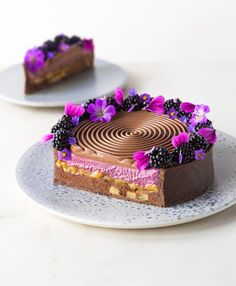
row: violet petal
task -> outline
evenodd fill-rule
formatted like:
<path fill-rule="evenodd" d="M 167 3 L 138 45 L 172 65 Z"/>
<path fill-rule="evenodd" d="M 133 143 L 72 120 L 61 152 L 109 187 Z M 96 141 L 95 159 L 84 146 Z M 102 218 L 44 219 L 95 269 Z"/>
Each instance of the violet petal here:
<path fill-rule="evenodd" d="M 124 100 L 124 94 L 123 90 L 119 87 L 118 86 L 115 90 L 115 94 L 114 97 L 116 102 L 120 105 L 122 105 L 122 104 Z"/>
<path fill-rule="evenodd" d="M 112 105 L 110 105 L 106 107 L 104 111 L 104 113 L 110 113 L 113 117 L 116 113 L 116 110 L 114 106 Z"/>
<path fill-rule="evenodd" d="M 189 113 L 193 112 L 195 108 L 195 105 L 189 102 L 184 102 L 180 104 L 180 107 L 184 112 Z"/>
<path fill-rule="evenodd" d="M 173 137 L 172 140 L 172 145 L 176 148 L 177 148 L 181 145 L 187 142 L 188 142 L 189 138 L 189 134 L 185 132 L 182 132 L 178 135 Z"/>
<path fill-rule="evenodd" d="M 41 139 L 41 143 L 46 143 L 48 141 L 52 140 L 54 136 L 51 132 L 50 134 L 45 134 Z"/>
<path fill-rule="evenodd" d="M 164 106 L 165 98 L 163 96 L 159 96 L 153 99 L 152 100 L 146 108 L 146 110 L 160 114 L 163 114 L 164 112 Z"/>
<path fill-rule="evenodd" d="M 216 140 L 217 140 L 216 131 L 215 129 L 209 128 L 201 128 L 198 132 L 198 134 L 205 138 L 206 141 L 210 144 L 215 144 Z"/>
<path fill-rule="evenodd" d="M 138 151 L 133 154 L 133 158 L 136 162 L 137 167 L 139 171 L 141 171 L 147 168 L 149 164 L 149 158 L 146 152 L 142 151 Z"/>

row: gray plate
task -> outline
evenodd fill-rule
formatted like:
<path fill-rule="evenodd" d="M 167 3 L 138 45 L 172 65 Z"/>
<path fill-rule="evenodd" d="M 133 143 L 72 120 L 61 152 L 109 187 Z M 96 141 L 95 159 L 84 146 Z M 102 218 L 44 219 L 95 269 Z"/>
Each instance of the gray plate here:
<path fill-rule="evenodd" d="M 102 60 L 96 59 L 95 62 L 95 66 L 93 70 L 89 70 L 58 83 L 44 90 L 38 92 L 32 95 L 24 96 L 24 73 L 22 64 L 18 64 L 10 67 L 0 72 L 0 98 L 13 103 L 26 106 L 43 107 L 55 107 L 64 106 L 68 101 L 72 101 L 78 103 L 90 98 L 105 96 L 113 94 L 114 89 L 118 86 L 122 87 L 125 85 L 127 78 L 126 72 L 118 66 Z"/>
<path fill-rule="evenodd" d="M 218 132 L 218 141 L 214 149 L 215 181 L 208 191 L 201 196 L 191 201 L 186 202 L 170 208 L 162 208 L 124 201 L 66 187 L 53 185 L 53 162 L 52 149 L 50 144 L 42 145 L 38 143 L 31 147 L 22 157 L 17 165 L 16 174 L 17 180 L 25 194 L 42 207 L 56 215 L 75 222 L 103 227 L 131 229 L 132 228 L 147 228 L 160 227 L 184 223 L 200 219 L 214 214 L 223 210 L 236 203 L 236 139 L 222 132 Z"/>

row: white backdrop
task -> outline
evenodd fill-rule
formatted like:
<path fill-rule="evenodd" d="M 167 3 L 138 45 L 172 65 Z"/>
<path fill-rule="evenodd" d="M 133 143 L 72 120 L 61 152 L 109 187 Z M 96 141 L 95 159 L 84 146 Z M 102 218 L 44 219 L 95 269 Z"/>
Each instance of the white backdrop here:
<path fill-rule="evenodd" d="M 122 0 L 118 1 L 110 0 L 101 0 L 97 1 L 87 0 L 42 0 L 38 1 L 34 0 L 0 0 L 0 28 L 1 36 L 0 63 L 21 62 L 26 49 L 41 43 L 59 33 L 71 34 L 77 34 L 95 39 L 97 57 L 117 62 L 203 62 L 208 61 L 223 62 L 236 60 L 236 39 L 235 35 L 236 21 L 236 2 L 228 0 L 164 0 Z"/>

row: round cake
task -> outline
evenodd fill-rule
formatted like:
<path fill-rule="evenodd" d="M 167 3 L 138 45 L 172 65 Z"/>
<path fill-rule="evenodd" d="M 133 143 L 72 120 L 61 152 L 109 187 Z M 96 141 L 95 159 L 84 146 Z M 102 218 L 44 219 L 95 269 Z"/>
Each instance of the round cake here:
<path fill-rule="evenodd" d="M 206 191 L 214 178 L 212 154 L 213 145 L 216 141 L 216 133 L 211 121 L 207 118 L 207 114 L 210 110 L 207 105 L 184 102 L 178 99 L 165 100 L 164 96 L 152 97 L 147 93 L 139 95 L 133 89 L 126 98 L 122 89 L 116 88 L 114 98 L 92 99 L 82 105 L 76 105 L 69 102 L 65 107 L 65 114 L 53 127 L 50 134 L 44 135 L 43 142 L 52 139 L 55 160 L 54 175 L 54 183 L 66 185 L 83 190 L 127 200 L 163 207 L 168 207 L 194 198 Z"/>

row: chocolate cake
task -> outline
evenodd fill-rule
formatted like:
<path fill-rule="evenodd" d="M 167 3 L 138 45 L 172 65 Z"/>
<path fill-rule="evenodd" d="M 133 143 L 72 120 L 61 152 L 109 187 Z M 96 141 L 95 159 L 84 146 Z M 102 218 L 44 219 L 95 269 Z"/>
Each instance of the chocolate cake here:
<path fill-rule="evenodd" d="M 211 122 L 206 116 L 209 111 L 209 107 L 205 105 L 197 105 L 187 102 L 182 102 L 178 99 L 166 100 L 161 96 L 154 98 L 147 94 L 138 95 L 134 90 L 130 90 L 130 95 L 125 98 L 124 92 L 118 87 L 115 92 L 115 98 L 91 100 L 83 105 L 77 106 L 69 102 L 65 108 L 65 114 L 52 129 L 50 134 L 44 135 L 42 142 L 52 139 L 54 153 L 54 183 L 68 186 L 121 199 L 163 207 L 168 207 L 194 198 L 206 191 L 213 179 L 213 163 L 212 159 L 213 145 L 216 140 L 216 134 Z"/>
<path fill-rule="evenodd" d="M 82 39 L 76 36 L 70 38 L 64 35 L 57 35 L 53 41 L 47 41 L 41 46 L 31 49 L 27 51 L 24 60 L 25 86 L 25 94 L 30 94 L 78 73 L 93 67 L 94 53 L 94 47 L 92 39 Z"/>

